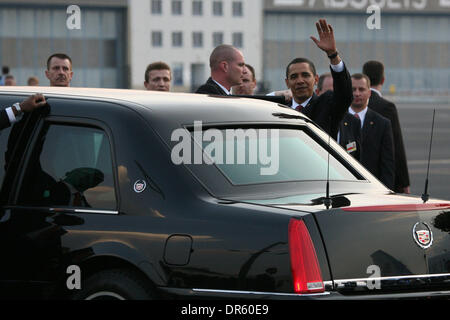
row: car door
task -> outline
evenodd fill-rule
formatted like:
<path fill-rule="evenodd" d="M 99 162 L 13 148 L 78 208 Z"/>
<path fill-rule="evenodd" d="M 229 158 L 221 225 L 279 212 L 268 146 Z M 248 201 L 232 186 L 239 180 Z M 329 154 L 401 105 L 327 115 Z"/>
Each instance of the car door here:
<path fill-rule="evenodd" d="M 104 124 L 94 120 L 62 117 L 49 117 L 40 120 L 31 141 L 31 146 L 25 154 L 20 172 L 11 184 L 16 192 L 11 193 L 9 202 L 4 207 L 4 215 L 0 224 L 1 235 L 4 245 L 0 246 L 3 262 L 0 267 L 0 281 L 10 288 L 9 292 L 22 297 L 53 289 L 53 285 L 62 281 L 70 260 L 71 249 L 64 244 L 64 238 L 73 228 L 78 228 L 84 224 L 83 213 L 94 213 L 97 209 L 104 212 L 114 212 L 117 206 L 111 156 L 110 140 Z"/>

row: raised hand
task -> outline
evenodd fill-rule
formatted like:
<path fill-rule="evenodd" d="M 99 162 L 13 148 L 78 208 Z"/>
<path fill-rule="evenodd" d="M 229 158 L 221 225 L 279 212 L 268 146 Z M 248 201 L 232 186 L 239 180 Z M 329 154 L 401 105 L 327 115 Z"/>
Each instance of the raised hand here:
<path fill-rule="evenodd" d="M 327 53 L 327 55 L 330 55 L 336 52 L 336 44 L 335 42 L 333 28 L 328 24 L 327 23 L 325 19 L 320 19 L 316 24 L 317 32 L 318 30 L 319 40 L 316 38 L 312 36 L 310 37 L 315 43 L 319 48 Z"/>

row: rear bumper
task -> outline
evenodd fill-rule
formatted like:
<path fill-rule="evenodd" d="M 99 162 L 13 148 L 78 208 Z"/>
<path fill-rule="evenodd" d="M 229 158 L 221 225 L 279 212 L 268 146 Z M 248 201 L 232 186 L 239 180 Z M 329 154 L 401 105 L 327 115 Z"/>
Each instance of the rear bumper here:
<path fill-rule="evenodd" d="M 280 293 L 274 292 L 243 291 L 231 290 L 199 289 L 185 289 L 161 287 L 158 289 L 171 296 L 184 299 L 241 299 L 262 300 L 266 299 L 271 300 L 389 300 L 412 299 L 450 299 L 450 290 L 440 291 L 434 291 L 395 293 L 378 294 L 350 295 L 344 295 L 335 291 L 327 291 L 323 293 L 311 294 Z"/>

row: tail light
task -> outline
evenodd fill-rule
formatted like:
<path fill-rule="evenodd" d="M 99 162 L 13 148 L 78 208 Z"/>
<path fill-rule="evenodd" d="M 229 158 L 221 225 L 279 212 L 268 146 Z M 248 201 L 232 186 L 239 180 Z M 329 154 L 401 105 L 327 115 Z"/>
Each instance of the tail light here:
<path fill-rule="evenodd" d="M 291 268 L 294 285 L 294 291 L 299 294 L 324 292 L 324 286 L 319 265 L 314 246 L 306 226 L 302 220 L 295 219 L 291 219 L 288 227 Z"/>

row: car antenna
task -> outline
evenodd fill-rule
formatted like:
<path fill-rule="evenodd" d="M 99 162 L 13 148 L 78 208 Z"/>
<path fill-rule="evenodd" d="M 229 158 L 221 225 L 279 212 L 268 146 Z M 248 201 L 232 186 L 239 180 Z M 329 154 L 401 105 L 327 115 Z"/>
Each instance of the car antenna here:
<path fill-rule="evenodd" d="M 428 189 L 429 175 L 429 171 L 431 155 L 432 146 L 433 134 L 434 129 L 435 113 L 435 109 L 433 109 L 433 113 L 432 124 L 430 142 L 428 158 L 427 170 L 424 192 L 421 197 L 424 203 L 426 203 L 429 199 Z"/>
<path fill-rule="evenodd" d="M 328 139 L 328 149 L 327 170 L 326 192 L 326 195 L 324 199 L 323 198 L 323 202 L 327 209 L 328 210 L 332 204 L 332 199 L 330 198 L 329 189 L 329 178 L 330 160 L 330 138 L 331 136 L 329 134 Z"/>

